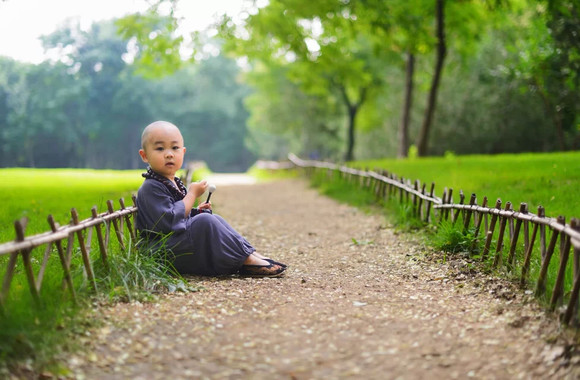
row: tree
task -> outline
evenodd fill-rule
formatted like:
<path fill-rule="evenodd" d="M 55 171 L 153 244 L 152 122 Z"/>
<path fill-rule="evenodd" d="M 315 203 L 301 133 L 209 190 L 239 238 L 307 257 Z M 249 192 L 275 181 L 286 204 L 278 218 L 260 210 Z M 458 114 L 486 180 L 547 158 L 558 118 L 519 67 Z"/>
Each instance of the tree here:
<path fill-rule="evenodd" d="M 373 95 L 373 91 L 383 85 L 380 63 L 376 58 L 371 40 L 357 29 L 356 17 L 353 16 L 347 4 L 328 0 L 313 3 L 303 0 L 280 1 L 270 1 L 270 3 L 255 14 L 248 17 L 243 26 L 235 27 L 227 17 L 221 24 L 221 34 L 227 41 L 225 47 L 228 51 L 238 56 L 246 56 L 253 62 L 259 62 L 263 65 L 287 65 L 288 78 L 299 86 L 307 94 L 326 97 L 334 97 L 344 105 L 347 129 L 344 159 L 348 161 L 353 159 L 357 114 L 364 103 Z"/>
<path fill-rule="evenodd" d="M 288 79 L 288 67 L 284 65 L 277 66 L 273 65 L 260 65 L 246 75 L 246 81 L 255 91 L 245 100 L 251 116 L 247 123 L 250 133 L 247 140 L 249 147 L 263 158 L 276 159 L 285 159 L 290 152 L 316 158 L 321 157 L 339 159 L 342 145 L 342 119 L 339 111 L 340 105 L 335 98 L 304 93 L 298 85 Z"/>

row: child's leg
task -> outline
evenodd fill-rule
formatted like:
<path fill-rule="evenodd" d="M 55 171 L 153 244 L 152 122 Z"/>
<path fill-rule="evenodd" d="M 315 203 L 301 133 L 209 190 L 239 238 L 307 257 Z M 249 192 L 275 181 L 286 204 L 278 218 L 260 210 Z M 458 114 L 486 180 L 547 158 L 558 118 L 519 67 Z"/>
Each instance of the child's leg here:
<path fill-rule="evenodd" d="M 272 263 L 272 264 L 279 265 L 285 268 L 287 267 L 286 264 L 281 263 L 270 258 L 262 255 L 255 250 L 248 258 L 244 264 L 247 265 L 266 265 Z M 220 215 L 213 214 L 222 224 L 234 234 L 236 234 L 241 239 L 248 245 L 251 246 L 249 242 L 229 225 Z M 252 256 L 253 256 L 262 261 L 257 261 L 253 260 Z"/>
<path fill-rule="evenodd" d="M 178 242 L 173 242 L 172 250 L 177 256 L 173 263 L 176 269 L 183 274 L 217 275 L 235 273 L 245 262 L 255 249 L 222 219 L 210 214 L 203 213 L 193 217 L 186 231 Z"/>

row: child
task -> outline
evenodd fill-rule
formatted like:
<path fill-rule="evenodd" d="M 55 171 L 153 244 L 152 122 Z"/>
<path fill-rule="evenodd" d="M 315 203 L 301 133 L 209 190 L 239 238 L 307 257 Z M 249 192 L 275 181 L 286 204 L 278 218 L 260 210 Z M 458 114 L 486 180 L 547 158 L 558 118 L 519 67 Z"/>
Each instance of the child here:
<path fill-rule="evenodd" d="M 232 228 L 223 218 L 211 212 L 211 203 L 201 203 L 198 208 L 192 208 L 196 199 L 204 193 L 208 186 L 206 181 L 192 183 L 187 190 L 175 173 L 182 167 L 185 150 L 183 138 L 177 126 L 165 121 L 156 121 L 145 128 L 142 134 L 142 148 L 139 153 L 143 161 L 149 164 L 147 172 L 142 175 L 146 178 L 138 191 L 136 225 L 141 237 L 148 248 L 154 250 L 162 246 L 170 250 L 170 260 L 180 274 L 221 275 L 236 273 L 249 276 L 264 277 L 273 277 L 282 275 L 287 266 L 258 254 L 249 242 Z"/>

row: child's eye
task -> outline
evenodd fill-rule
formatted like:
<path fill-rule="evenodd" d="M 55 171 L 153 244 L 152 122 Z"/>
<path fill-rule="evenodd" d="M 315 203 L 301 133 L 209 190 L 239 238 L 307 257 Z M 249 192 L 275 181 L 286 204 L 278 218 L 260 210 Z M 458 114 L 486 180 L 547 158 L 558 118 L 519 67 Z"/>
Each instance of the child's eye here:
<path fill-rule="evenodd" d="M 179 146 L 175 146 L 174 145 L 173 150 L 178 150 L 179 148 Z"/>
<path fill-rule="evenodd" d="M 162 147 L 158 147 L 154 149 L 157 151 L 163 151 L 163 148 Z"/>

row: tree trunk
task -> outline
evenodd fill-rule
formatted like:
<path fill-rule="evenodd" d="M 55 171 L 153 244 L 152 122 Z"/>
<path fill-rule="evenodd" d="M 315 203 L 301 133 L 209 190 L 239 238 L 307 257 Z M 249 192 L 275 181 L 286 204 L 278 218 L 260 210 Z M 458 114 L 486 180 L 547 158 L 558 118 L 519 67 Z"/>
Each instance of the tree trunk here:
<path fill-rule="evenodd" d="M 419 134 L 417 143 L 418 153 L 419 156 L 426 156 L 428 152 L 428 142 L 429 134 L 436 105 L 437 95 L 439 84 L 441 77 L 444 62 L 446 54 L 446 50 L 444 16 L 444 0 L 436 0 L 436 18 L 438 42 L 436 64 L 434 75 L 432 81 L 423 123 Z"/>
<path fill-rule="evenodd" d="M 410 111 L 412 107 L 413 82 L 414 70 L 414 63 L 415 59 L 414 54 L 407 52 L 406 74 L 405 97 L 403 108 L 403 113 L 399 131 L 399 141 L 398 158 L 404 158 L 408 156 L 409 140 L 409 131 Z"/>
<path fill-rule="evenodd" d="M 359 92 L 359 98 L 358 102 L 354 103 L 351 101 L 343 85 L 338 87 L 342 95 L 348 114 L 347 148 L 345 155 L 345 161 L 352 161 L 354 158 L 353 149 L 354 151 L 355 139 L 356 116 L 360 107 L 364 102 L 366 98 L 368 88 L 361 88 Z"/>
<path fill-rule="evenodd" d="M 348 129 L 347 146 L 347 150 L 345 156 L 345 161 L 352 161 L 354 158 L 353 152 L 355 140 L 355 120 L 358 108 L 355 104 L 355 106 L 349 105 L 348 108 Z"/>
<path fill-rule="evenodd" d="M 550 100 L 546 90 L 542 87 L 534 77 L 533 82 L 537 89 L 543 102 L 545 107 L 545 111 L 548 116 L 552 118 L 553 123 L 556 130 L 556 134 L 558 141 L 559 149 L 564 152 L 567 149 L 566 144 L 564 133 L 562 125 L 562 119 L 558 110 L 553 104 Z"/>

